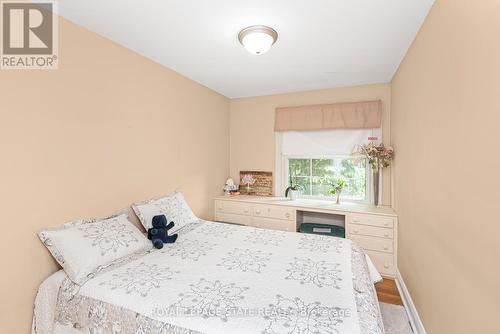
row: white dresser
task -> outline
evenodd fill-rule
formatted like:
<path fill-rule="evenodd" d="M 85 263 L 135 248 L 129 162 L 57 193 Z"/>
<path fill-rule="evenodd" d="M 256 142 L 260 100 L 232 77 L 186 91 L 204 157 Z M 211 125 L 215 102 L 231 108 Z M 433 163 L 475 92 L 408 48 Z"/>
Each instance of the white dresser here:
<path fill-rule="evenodd" d="M 300 223 L 297 218 L 305 213 L 331 214 L 344 217 L 346 233 L 346 237 L 358 243 L 370 257 L 381 274 L 386 277 L 394 278 L 396 274 L 397 260 L 397 225 L 398 219 L 396 214 L 390 207 L 376 207 L 364 205 L 345 203 L 338 205 L 328 201 L 308 200 L 297 200 L 293 201 L 282 198 L 271 197 L 238 196 L 232 197 L 223 196 L 215 198 L 215 220 L 223 222 L 232 223 L 277 230 L 296 232 Z"/>

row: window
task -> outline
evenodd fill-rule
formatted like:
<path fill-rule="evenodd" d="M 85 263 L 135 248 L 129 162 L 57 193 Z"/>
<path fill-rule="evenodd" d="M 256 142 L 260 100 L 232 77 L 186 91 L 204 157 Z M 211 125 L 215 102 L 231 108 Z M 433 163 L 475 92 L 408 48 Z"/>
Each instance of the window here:
<path fill-rule="evenodd" d="M 285 158 L 286 166 L 286 187 L 290 185 L 290 181 L 294 185 L 298 185 L 303 197 L 329 198 L 333 196 L 329 192 L 332 183 L 340 177 L 348 184 L 342 193 L 342 199 L 347 200 L 365 202 L 369 201 L 369 192 L 367 188 L 370 183 L 368 181 L 369 173 L 368 173 L 366 160 L 353 159 L 349 156 L 309 157 L 286 156 Z"/>
<path fill-rule="evenodd" d="M 331 130 L 303 131 L 290 131 L 278 133 L 276 143 L 276 176 L 276 193 L 284 195 L 285 189 L 292 183 L 299 186 L 301 193 L 300 197 L 320 199 L 331 199 L 335 197 L 329 193 L 332 183 L 341 177 L 348 185 L 343 189 L 341 197 L 345 201 L 352 201 L 366 203 L 372 203 L 371 168 L 365 159 L 354 159 L 351 155 L 356 145 L 373 141 L 378 141 L 381 136 L 381 129 L 333 129 Z"/>

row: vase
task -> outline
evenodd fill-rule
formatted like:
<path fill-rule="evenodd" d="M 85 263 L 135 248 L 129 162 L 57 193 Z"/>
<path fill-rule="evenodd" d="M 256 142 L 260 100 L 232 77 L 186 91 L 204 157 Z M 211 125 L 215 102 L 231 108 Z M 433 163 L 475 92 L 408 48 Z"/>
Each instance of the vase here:
<path fill-rule="evenodd" d="M 379 199 L 380 179 L 380 169 L 378 168 L 374 169 L 373 170 L 372 176 L 373 186 L 373 194 L 374 204 L 375 206 L 379 206 Z"/>

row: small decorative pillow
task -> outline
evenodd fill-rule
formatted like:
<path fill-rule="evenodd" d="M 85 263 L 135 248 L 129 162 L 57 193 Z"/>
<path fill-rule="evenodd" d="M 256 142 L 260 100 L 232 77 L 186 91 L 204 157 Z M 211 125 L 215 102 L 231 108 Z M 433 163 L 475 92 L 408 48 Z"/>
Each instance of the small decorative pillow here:
<path fill-rule="evenodd" d="M 38 234 L 41 240 L 56 260 L 63 268 L 70 279 L 77 284 L 83 284 L 89 279 L 95 276 L 98 272 L 131 255 L 152 249 L 151 242 L 129 221 L 127 211 L 123 211 L 112 216 L 101 219 L 83 219 L 69 222 L 59 227 L 41 230 Z"/>
<path fill-rule="evenodd" d="M 172 234 L 179 230 L 188 224 L 198 221 L 198 219 L 194 214 L 186 202 L 181 192 L 172 192 L 168 196 L 132 204 L 133 209 L 146 231 L 150 228 L 152 228 L 152 218 L 157 215 L 165 215 L 170 223 L 172 220 L 176 225 L 168 232 Z"/>

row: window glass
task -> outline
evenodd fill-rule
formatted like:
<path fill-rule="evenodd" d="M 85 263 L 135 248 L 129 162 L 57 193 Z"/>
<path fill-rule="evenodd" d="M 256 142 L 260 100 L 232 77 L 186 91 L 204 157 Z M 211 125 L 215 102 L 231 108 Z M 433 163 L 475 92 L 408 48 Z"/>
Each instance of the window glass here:
<path fill-rule="evenodd" d="M 332 197 L 329 193 L 331 186 L 337 179 L 342 178 L 348 185 L 342 190 L 342 198 L 355 201 L 367 201 L 367 167 L 366 160 L 337 156 L 339 157 L 318 158 L 296 157 L 291 157 L 287 158 L 288 164 L 287 186 L 291 184 L 298 186 L 303 196 L 314 197 Z"/>

